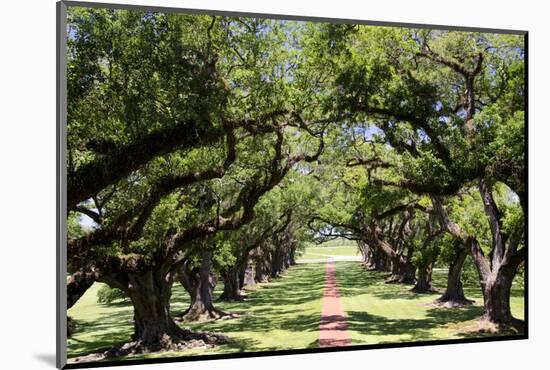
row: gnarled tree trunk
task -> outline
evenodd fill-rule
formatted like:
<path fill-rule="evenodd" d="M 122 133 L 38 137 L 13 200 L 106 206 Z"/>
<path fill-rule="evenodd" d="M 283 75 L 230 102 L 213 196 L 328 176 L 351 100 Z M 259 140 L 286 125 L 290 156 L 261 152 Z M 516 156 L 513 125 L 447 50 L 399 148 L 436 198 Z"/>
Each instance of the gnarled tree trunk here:
<path fill-rule="evenodd" d="M 174 350 L 185 348 L 190 341 L 201 341 L 205 344 L 225 343 L 228 339 L 223 335 L 211 333 L 196 333 L 180 328 L 173 319 L 170 313 L 170 300 L 173 281 L 172 275 L 161 268 L 157 268 L 137 273 L 115 274 L 111 276 L 101 276 L 99 280 L 124 291 L 130 298 L 134 308 L 134 332 L 132 336 L 133 342 L 112 348 L 103 355 L 108 357 L 163 350 Z"/>
<path fill-rule="evenodd" d="M 361 263 L 369 269 L 374 267 L 373 265 L 372 256 L 373 254 L 371 249 L 368 244 L 364 242 L 359 240 L 358 242 L 357 240 L 358 247 L 361 254 Z"/>
<path fill-rule="evenodd" d="M 294 246 L 290 249 L 288 263 L 289 261 L 289 266 L 293 266 L 296 265 L 296 258 L 295 260 L 296 252 L 296 247 Z"/>
<path fill-rule="evenodd" d="M 385 254 L 382 250 L 379 249 L 375 251 L 374 258 L 374 269 L 377 271 L 386 272 L 390 271 L 391 266 L 391 262 L 389 258 Z"/>
<path fill-rule="evenodd" d="M 272 252 L 270 271 L 270 278 L 275 278 L 280 275 L 284 268 L 283 262 L 283 257 L 280 246 L 279 248 L 278 246 L 273 253 Z"/>
<path fill-rule="evenodd" d="M 223 286 L 223 292 L 219 299 L 226 301 L 241 301 L 245 298 L 242 294 L 242 290 L 245 285 L 246 274 L 248 263 L 248 255 L 249 251 L 247 251 L 244 256 L 241 256 L 234 265 L 224 271 L 223 276 L 224 285 Z M 249 279 L 248 283 L 250 285 L 254 285 L 254 276 L 252 276 L 252 284 Z"/>
<path fill-rule="evenodd" d="M 182 319 L 186 321 L 196 321 L 210 319 L 217 319 L 228 314 L 214 307 L 212 295 L 215 284 L 215 280 L 211 272 L 211 261 L 212 255 L 211 251 L 203 250 L 201 253 L 201 263 L 199 269 L 190 270 L 186 264 L 183 270 L 180 274 L 180 280 L 182 284 L 189 293 L 191 297 L 191 302 L 189 307 L 182 315 Z"/>
<path fill-rule="evenodd" d="M 139 275 L 129 274 L 128 283 L 124 290 L 130 298 L 134 307 L 134 334 L 132 340 L 140 342 L 148 347 L 163 344 L 163 346 L 170 345 L 166 341 L 176 338 L 180 338 L 183 333 L 171 317 L 169 301 L 171 296 L 171 282 L 166 280 L 166 276 L 163 277 L 156 271 L 151 270 Z"/>
<path fill-rule="evenodd" d="M 290 259 L 290 255 L 289 253 L 285 253 L 282 258 L 283 262 L 282 263 L 282 271 L 284 271 L 288 269 L 291 265 Z"/>
<path fill-rule="evenodd" d="M 402 262 L 400 266 L 400 277 L 398 282 L 402 284 L 414 284 L 415 282 L 415 270 L 416 270 L 414 266 L 411 262 L 409 258 L 407 258 L 406 261 Z"/>
<path fill-rule="evenodd" d="M 415 286 L 412 289 L 413 292 L 420 293 L 426 293 L 433 292 L 432 285 L 431 286 L 432 280 L 432 272 L 433 264 L 431 263 L 426 266 L 419 267 Z"/>
<path fill-rule="evenodd" d="M 436 300 L 436 303 L 445 304 L 451 306 L 466 305 L 474 303 L 465 297 L 461 280 L 463 268 L 468 252 L 465 248 L 460 248 L 457 253 L 453 262 L 449 265 L 449 269 L 446 289 L 442 296 Z"/>
<path fill-rule="evenodd" d="M 389 283 L 412 284 L 415 283 L 415 268 L 408 258 L 405 258 L 397 253 L 396 255 L 392 256 L 392 260 L 391 275 L 386 282 Z"/>
<path fill-rule="evenodd" d="M 390 271 L 389 260 L 386 255 L 380 248 L 375 248 L 377 249 L 372 250 L 372 257 L 370 263 L 367 267 L 372 270 L 382 272 L 386 272 Z"/>
<path fill-rule="evenodd" d="M 525 260 L 525 249 L 523 248 L 519 251 L 509 251 L 508 255 L 504 256 L 500 259 L 494 259 L 495 263 L 492 267 L 485 258 L 481 249 L 478 244 L 476 239 L 472 237 L 472 256 L 480 277 L 481 287 L 483 293 L 485 314 L 483 318 L 493 323 L 501 325 L 506 325 L 523 326 L 523 321 L 513 318 L 510 307 L 510 294 L 513 280 L 521 263 Z"/>
<path fill-rule="evenodd" d="M 222 276 L 224 284 L 224 289 L 222 295 L 220 296 L 220 300 L 229 301 L 239 301 L 243 300 L 241 293 L 239 274 L 238 269 L 234 266 L 223 272 Z"/>
<path fill-rule="evenodd" d="M 244 287 L 250 286 L 254 286 L 256 284 L 255 277 L 254 268 L 253 270 L 252 266 L 247 266 L 245 270 L 244 271 L 242 281 L 241 279 L 242 284 L 241 289 Z"/>
<path fill-rule="evenodd" d="M 400 278 L 400 255 L 396 255 L 391 258 L 391 274 L 386 282 L 397 282 Z"/>
<path fill-rule="evenodd" d="M 500 269 L 498 273 L 491 275 L 485 283 L 483 289 L 485 316 L 486 319 L 492 322 L 502 324 L 500 323 L 508 324 L 513 322 L 510 306 L 510 293 L 513 279 L 513 275 L 504 269 Z"/>
<path fill-rule="evenodd" d="M 270 277 L 270 270 L 268 266 L 267 265 L 268 262 L 263 260 L 257 260 L 255 263 L 255 278 L 256 282 L 265 282 L 269 281 Z"/>

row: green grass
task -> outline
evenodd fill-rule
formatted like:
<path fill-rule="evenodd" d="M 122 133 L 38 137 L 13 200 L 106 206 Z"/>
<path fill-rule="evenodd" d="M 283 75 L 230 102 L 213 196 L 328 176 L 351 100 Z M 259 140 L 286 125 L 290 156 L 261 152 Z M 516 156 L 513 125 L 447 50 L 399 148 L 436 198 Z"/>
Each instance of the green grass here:
<path fill-rule="evenodd" d="M 298 263 L 300 260 L 315 259 L 322 259 L 328 256 L 341 256 L 354 257 L 359 256 L 359 252 L 357 246 L 311 246 L 307 247 L 303 255 L 298 258 Z"/>
<path fill-rule="evenodd" d="M 324 265 L 314 264 L 294 266 L 287 274 L 269 283 L 264 284 L 248 292 L 248 299 L 244 302 L 227 303 L 217 301 L 217 307 L 229 312 L 244 313 L 242 318 L 187 324 L 183 325 L 193 329 L 222 332 L 232 339 L 231 343 L 214 348 L 131 356 L 134 358 L 149 358 L 250 351 L 258 351 L 317 347 L 322 294 L 324 282 Z M 69 314 L 78 324 L 77 331 L 68 342 L 68 358 L 75 357 L 105 349 L 114 344 L 128 341 L 133 330 L 131 305 L 126 302 L 118 302 L 110 305 L 96 304 L 96 293 L 101 285 L 97 283 L 69 310 Z M 174 314 L 180 313 L 187 307 L 188 301 L 181 286 L 175 284 L 171 307 Z M 222 293 L 218 286 L 215 293 Z"/>
<path fill-rule="evenodd" d="M 474 304 L 460 308 L 437 308 L 430 305 L 435 299 L 439 297 L 441 293 L 423 294 L 416 294 L 409 291 L 413 285 L 389 284 L 384 283 L 385 273 L 366 271 L 356 262 L 338 262 L 337 267 L 337 277 L 352 343 L 357 344 L 372 344 L 376 343 L 449 339 L 482 336 L 488 334 L 472 333 L 465 333 L 483 313 L 481 292 L 478 287 L 465 285 L 465 293 L 468 298 L 476 300 Z M 512 293 L 511 306 L 513 315 L 518 318 L 523 319 L 523 312 L 524 302 L 522 290 L 515 288 Z M 434 276 L 434 286 L 442 291 L 445 285 L 446 271 L 438 271 Z"/>
<path fill-rule="evenodd" d="M 249 298 L 244 302 L 227 303 L 218 301 L 216 306 L 228 312 L 243 313 L 242 317 L 234 319 L 196 323 L 187 326 L 193 329 L 222 332 L 231 338 L 231 343 L 208 349 L 198 349 L 175 352 L 165 352 L 143 355 L 135 355 L 130 358 L 147 358 L 274 350 L 317 347 L 318 343 L 325 265 L 321 263 L 310 263 L 294 266 L 283 276 L 248 292 Z M 465 285 L 466 296 L 475 300 L 476 304 L 462 308 L 435 308 L 429 305 L 439 294 L 414 294 L 409 292 L 410 286 L 384 283 L 385 274 L 367 271 L 357 262 L 336 262 L 337 278 L 353 344 L 358 344 L 445 339 L 471 337 L 475 334 L 464 334 L 463 329 L 473 323 L 483 312 L 481 295 L 478 286 Z M 129 302 L 119 301 L 112 304 L 97 304 L 96 292 L 102 284 L 96 283 L 68 313 L 77 323 L 76 333 L 68 341 L 68 357 L 72 358 L 106 349 L 113 345 L 129 341 L 133 329 L 132 308 Z M 180 314 L 188 306 L 188 297 L 177 283 L 173 288 L 172 314 Z M 512 310 L 515 317 L 523 319 L 523 290 L 515 286 L 512 293 Z M 434 274 L 434 286 L 443 290 L 446 270 L 437 270 Z M 216 289 L 216 296 L 221 292 L 221 283 Z"/>

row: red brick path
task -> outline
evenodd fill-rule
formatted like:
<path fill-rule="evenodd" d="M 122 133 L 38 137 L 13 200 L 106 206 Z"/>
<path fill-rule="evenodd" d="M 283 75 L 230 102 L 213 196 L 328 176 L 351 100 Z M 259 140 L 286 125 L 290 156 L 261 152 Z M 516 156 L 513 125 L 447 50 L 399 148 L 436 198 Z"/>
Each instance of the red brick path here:
<path fill-rule="evenodd" d="M 319 347 L 334 347 L 351 345 L 351 340 L 347 331 L 347 326 L 338 288 L 336 280 L 336 274 L 333 259 L 329 258 L 326 265 L 325 284 L 323 295 L 322 315 L 320 327 L 320 332 Z"/>

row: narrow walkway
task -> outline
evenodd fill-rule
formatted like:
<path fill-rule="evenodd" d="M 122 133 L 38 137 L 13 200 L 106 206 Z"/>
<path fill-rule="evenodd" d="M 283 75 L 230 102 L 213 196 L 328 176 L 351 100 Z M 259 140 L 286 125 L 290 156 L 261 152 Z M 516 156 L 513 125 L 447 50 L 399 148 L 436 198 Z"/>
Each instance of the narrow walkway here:
<path fill-rule="evenodd" d="M 347 346 L 351 344 L 351 340 L 347 331 L 347 326 L 344 312 L 336 280 L 336 273 L 333 258 L 327 258 L 325 277 L 325 283 L 323 295 L 322 310 L 320 329 L 319 347 L 330 347 Z"/>

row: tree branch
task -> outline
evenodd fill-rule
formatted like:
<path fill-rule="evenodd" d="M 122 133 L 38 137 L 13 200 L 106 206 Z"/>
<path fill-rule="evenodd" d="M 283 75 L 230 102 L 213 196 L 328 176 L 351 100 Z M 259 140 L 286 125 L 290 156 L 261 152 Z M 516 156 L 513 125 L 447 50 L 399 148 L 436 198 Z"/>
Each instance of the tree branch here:
<path fill-rule="evenodd" d="M 144 227 L 151 214 L 163 197 L 171 193 L 175 190 L 200 181 L 204 181 L 210 179 L 223 177 L 227 168 L 236 160 L 235 144 L 236 146 L 235 138 L 232 130 L 228 130 L 227 135 L 227 155 L 223 165 L 200 172 L 191 173 L 183 175 L 167 175 L 160 178 L 152 185 L 145 200 L 125 212 L 121 215 L 108 227 L 98 229 L 78 239 L 74 239 L 67 242 L 68 254 L 70 256 L 75 253 L 82 253 L 84 249 L 97 245 L 101 245 L 105 246 L 109 245 L 115 240 L 124 241 L 124 245 L 140 238 Z M 129 226 L 125 225 L 137 216 L 136 222 Z"/>
<path fill-rule="evenodd" d="M 433 208 L 439 220 L 442 227 L 450 234 L 455 238 L 459 240 L 464 246 L 468 245 L 469 237 L 463 229 L 459 225 L 455 223 L 451 220 L 447 211 L 444 206 L 442 201 L 440 197 L 436 195 L 430 195 L 431 200 Z"/>
<path fill-rule="evenodd" d="M 130 144 L 119 146 L 111 149 L 105 154 L 82 166 L 75 171 L 67 174 L 67 208 L 73 211 L 77 204 L 92 197 L 108 186 L 117 182 L 156 157 L 181 149 L 194 148 L 213 143 L 219 140 L 225 135 L 226 131 L 223 127 L 215 127 L 207 123 L 190 122 L 181 122 L 173 126 L 152 132 Z"/>
<path fill-rule="evenodd" d="M 100 214 L 93 211 L 83 206 L 76 206 L 74 210 L 87 216 L 92 219 L 95 223 L 99 225 L 102 222 Z"/>
<path fill-rule="evenodd" d="M 497 270 L 501 263 L 504 257 L 505 248 L 502 233 L 502 224 L 500 212 L 493 198 L 491 190 L 489 186 L 485 180 L 481 180 L 479 186 L 479 190 L 484 207 L 485 212 L 489 220 L 490 227 L 493 241 L 492 242 L 492 248 L 491 252 L 492 258 L 492 269 Z"/>

